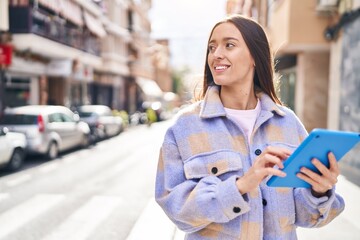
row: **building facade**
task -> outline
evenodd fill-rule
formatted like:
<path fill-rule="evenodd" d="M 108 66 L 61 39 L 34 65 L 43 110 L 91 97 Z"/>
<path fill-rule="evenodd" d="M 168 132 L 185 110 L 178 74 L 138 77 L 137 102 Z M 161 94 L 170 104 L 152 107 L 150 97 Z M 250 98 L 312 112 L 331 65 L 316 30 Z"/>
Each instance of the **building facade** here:
<path fill-rule="evenodd" d="M 309 132 L 314 128 L 324 128 L 338 130 L 360 132 L 360 37 L 359 33 L 360 25 L 360 0 L 305 0 L 301 1 L 283 0 L 254 0 L 248 1 L 247 11 L 239 12 L 245 1 L 235 0 L 228 0 L 228 13 L 238 13 L 247 15 L 252 17 L 265 27 L 274 52 L 277 75 L 281 77 L 279 82 L 280 96 L 283 102 L 293 108 Z M 344 174 L 356 182 L 360 182 L 360 164 L 358 159 L 349 157 L 341 161 Z M 360 151 L 360 144 L 351 153 L 357 156 Z"/>
<path fill-rule="evenodd" d="M 12 46 L 12 63 L 8 66 L 2 68 L 2 86 L 3 92 L 1 100 L 3 107 L 10 107 L 31 104 L 57 104 L 72 107 L 85 104 L 104 104 L 114 109 L 125 110 L 131 113 L 139 110 L 145 97 L 142 97 L 142 86 L 136 79 L 141 78 L 150 81 L 158 86 L 154 80 L 154 68 L 150 49 L 154 42 L 150 37 L 151 27 L 148 17 L 148 12 L 151 7 L 151 0 L 103 0 L 99 1 L 79 0 L 7 0 L 2 2 L 1 16 L 8 14 L 8 18 L 2 17 L 1 23 L 8 19 L 8 29 L 1 31 L 1 35 L 8 38 L 0 40 L 2 45 L 8 44 Z M 162 98 L 162 91 L 160 90 L 157 97 Z"/>

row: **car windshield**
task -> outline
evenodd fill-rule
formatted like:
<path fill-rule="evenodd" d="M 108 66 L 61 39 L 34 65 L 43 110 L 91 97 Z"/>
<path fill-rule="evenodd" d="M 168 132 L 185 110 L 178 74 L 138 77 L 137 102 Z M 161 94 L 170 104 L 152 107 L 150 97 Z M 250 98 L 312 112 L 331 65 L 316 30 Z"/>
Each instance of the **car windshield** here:
<path fill-rule="evenodd" d="M 15 125 L 26 125 L 37 124 L 37 115 L 28 115 L 18 114 L 14 115 L 10 114 L 6 114 L 0 118 L 0 124 Z"/>
<path fill-rule="evenodd" d="M 91 112 L 87 112 L 79 111 L 78 113 L 80 117 L 90 117 L 95 116 L 98 114 Z"/>

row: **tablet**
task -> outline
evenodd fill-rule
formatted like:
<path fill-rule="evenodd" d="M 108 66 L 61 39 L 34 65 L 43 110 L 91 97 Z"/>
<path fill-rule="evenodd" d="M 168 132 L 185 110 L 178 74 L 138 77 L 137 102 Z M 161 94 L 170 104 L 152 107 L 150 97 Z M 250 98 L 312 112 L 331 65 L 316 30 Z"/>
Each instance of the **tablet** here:
<path fill-rule="evenodd" d="M 327 155 L 329 151 L 333 152 L 337 160 L 338 161 L 358 143 L 360 142 L 360 133 L 328 130 L 324 129 L 313 129 L 308 136 L 290 156 L 288 159 L 284 161 L 284 167 L 283 171 L 285 171 L 287 175 L 284 177 L 273 176 L 267 181 L 267 185 L 271 187 L 289 187 L 296 188 L 300 187 L 305 188 L 309 188 L 312 186 L 295 175 L 297 174 L 303 166 L 315 172 L 319 172 L 311 162 L 312 158 L 316 158 L 329 168 L 329 163 Z"/>

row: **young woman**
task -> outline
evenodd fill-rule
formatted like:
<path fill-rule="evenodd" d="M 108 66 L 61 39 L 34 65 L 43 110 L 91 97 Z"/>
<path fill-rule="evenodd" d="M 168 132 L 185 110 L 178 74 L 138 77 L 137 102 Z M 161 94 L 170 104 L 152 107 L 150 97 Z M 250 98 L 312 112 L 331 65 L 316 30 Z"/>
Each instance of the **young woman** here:
<path fill-rule="evenodd" d="M 315 159 L 312 164 L 322 173 L 318 174 L 303 167 L 297 176 L 310 184 L 312 189 L 300 188 L 270 188 L 265 183 L 271 175 L 284 176 L 283 163 L 308 134 L 303 125 L 291 110 L 282 105 L 275 93 L 273 79 L 273 61 L 268 41 L 262 27 L 252 20 L 235 14 L 216 24 L 211 32 L 208 44 L 203 90 L 199 100 L 182 111 L 167 132 L 160 153 L 156 182 L 156 200 L 173 222 L 182 230 L 186 232 L 186 239 L 242 239 L 246 240 L 259 239 L 296 239 L 296 227 L 318 227 L 327 224 L 344 210 L 344 200 L 334 192 L 339 170 L 334 154 L 329 153 L 330 168 L 326 167 Z"/>

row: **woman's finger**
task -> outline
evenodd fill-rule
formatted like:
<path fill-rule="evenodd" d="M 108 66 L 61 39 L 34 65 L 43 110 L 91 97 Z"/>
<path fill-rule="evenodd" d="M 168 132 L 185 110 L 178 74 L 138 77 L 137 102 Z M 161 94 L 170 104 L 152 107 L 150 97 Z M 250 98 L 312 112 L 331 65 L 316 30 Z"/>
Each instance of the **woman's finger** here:
<path fill-rule="evenodd" d="M 269 146 L 265 149 L 264 154 L 269 153 L 269 154 L 277 156 L 282 159 L 286 159 L 293 153 L 288 149 L 279 147 Z"/>
<path fill-rule="evenodd" d="M 326 178 L 328 182 L 333 183 L 331 184 L 335 184 L 337 183 L 337 179 L 338 173 L 337 175 L 336 170 L 332 170 L 335 172 L 333 172 L 329 169 L 317 159 L 313 159 L 312 162 L 315 167 L 319 170 L 322 175 L 321 177 L 322 179 Z M 337 164 L 336 162 L 335 164 Z M 322 181 L 324 181 L 323 179 Z"/>
<path fill-rule="evenodd" d="M 300 172 L 304 174 L 315 181 L 320 183 L 322 180 L 320 175 L 316 173 L 305 167 L 302 167 L 300 170 Z"/>
<path fill-rule="evenodd" d="M 275 175 L 281 177 L 285 177 L 286 175 L 286 173 L 278 169 L 273 168 L 269 167 L 268 168 L 264 168 L 257 170 L 264 178 L 270 175 Z"/>
<path fill-rule="evenodd" d="M 333 187 L 334 186 L 325 179 L 320 181 L 319 182 L 317 178 L 316 180 L 301 172 L 300 172 L 296 174 L 297 177 L 301 179 L 310 184 L 315 191 L 321 193 L 325 192 Z"/>
<path fill-rule="evenodd" d="M 332 176 L 329 169 L 320 161 L 317 159 L 315 158 L 311 160 L 311 162 L 319 171 L 322 175 L 328 178 L 331 178 Z"/>
<path fill-rule="evenodd" d="M 338 163 L 335 156 L 332 152 L 329 152 L 328 155 L 329 162 L 330 166 L 330 170 L 334 175 L 335 173 L 336 177 L 340 174 L 340 172 L 339 168 Z"/>
<path fill-rule="evenodd" d="M 277 165 L 280 169 L 284 168 L 283 161 L 278 156 L 272 155 L 268 153 L 264 154 L 260 161 L 261 164 L 266 167 L 274 167 L 272 166 Z"/>
<path fill-rule="evenodd" d="M 314 188 L 319 188 L 320 186 L 320 184 L 316 181 L 315 181 L 311 178 L 306 175 L 306 174 L 300 172 L 296 174 L 297 177 L 303 180 L 308 183 Z"/>

